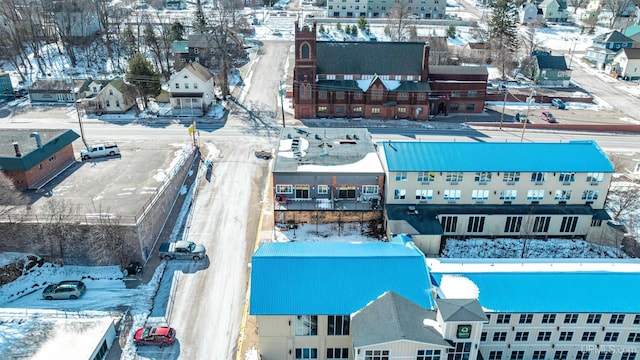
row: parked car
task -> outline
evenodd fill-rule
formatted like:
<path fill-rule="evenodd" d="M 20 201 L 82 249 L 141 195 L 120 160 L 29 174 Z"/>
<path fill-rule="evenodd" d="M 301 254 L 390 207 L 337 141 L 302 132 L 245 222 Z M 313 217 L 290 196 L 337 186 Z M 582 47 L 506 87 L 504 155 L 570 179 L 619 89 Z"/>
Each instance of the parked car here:
<path fill-rule="evenodd" d="M 86 149 L 81 150 L 80 156 L 82 160 L 87 160 L 93 158 L 112 156 L 119 155 L 120 151 L 119 147 L 114 143 L 106 143 L 104 144 L 96 144 Z"/>
<path fill-rule="evenodd" d="M 171 345 L 175 340 L 176 332 L 174 328 L 168 327 L 149 326 L 137 329 L 134 335 L 134 345 L 158 345 L 161 347 L 165 345 Z"/>
<path fill-rule="evenodd" d="M 514 121 L 517 122 L 524 123 L 528 123 L 529 121 L 526 113 L 521 112 L 517 112 L 514 116 Z"/>
<path fill-rule="evenodd" d="M 206 250 L 203 244 L 196 244 L 189 241 L 181 240 L 181 241 L 161 243 L 159 250 L 159 256 L 167 260 L 176 259 L 187 259 L 200 260 L 205 258 L 206 254 Z"/>
<path fill-rule="evenodd" d="M 542 119 L 550 123 L 556 123 L 557 121 L 556 119 L 551 112 L 543 111 L 541 114 Z"/>
<path fill-rule="evenodd" d="M 82 281 L 72 280 L 68 280 L 54 284 L 48 285 L 44 290 L 42 294 L 43 299 L 49 300 L 58 299 L 76 299 L 80 297 L 86 290 L 86 286 Z"/>
<path fill-rule="evenodd" d="M 553 98 L 551 101 L 552 106 L 553 106 L 559 109 L 566 109 L 566 105 L 561 99 L 557 98 Z"/>

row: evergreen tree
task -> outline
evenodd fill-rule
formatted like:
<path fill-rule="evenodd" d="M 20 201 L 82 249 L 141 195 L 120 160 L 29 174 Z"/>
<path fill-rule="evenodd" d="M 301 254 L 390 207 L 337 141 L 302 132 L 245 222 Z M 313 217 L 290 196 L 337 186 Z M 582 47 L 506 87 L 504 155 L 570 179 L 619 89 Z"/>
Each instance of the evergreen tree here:
<path fill-rule="evenodd" d="M 168 38 L 169 42 L 184 40 L 185 38 L 185 29 L 183 25 L 178 21 L 175 21 L 171 26 L 169 31 Z"/>
<path fill-rule="evenodd" d="M 150 62 L 139 53 L 136 53 L 129 63 L 129 68 L 125 76 L 126 81 L 134 85 L 138 89 L 140 96 L 146 99 L 149 96 L 156 96 L 160 94 L 161 90 L 160 74 L 155 70 Z"/>
<path fill-rule="evenodd" d="M 517 37 L 517 11 L 513 0 L 497 0 L 493 7 L 493 15 L 489 24 L 489 39 L 492 49 L 493 56 L 496 61 L 495 63 L 500 69 L 504 80 L 510 67 L 513 62 L 513 58 L 518 46 Z"/>
<path fill-rule="evenodd" d="M 363 31 L 367 28 L 368 24 L 366 19 L 364 16 L 360 16 L 358 19 L 357 24 L 357 28 Z"/>
<path fill-rule="evenodd" d="M 319 33 L 322 34 L 323 34 L 327 31 L 326 30 L 323 25 L 324 24 L 321 24 L 319 29 Z"/>
<path fill-rule="evenodd" d="M 138 50 L 138 45 L 131 26 L 129 23 L 123 31 L 122 36 L 122 45 L 125 55 L 127 59 L 132 59 Z"/>
<path fill-rule="evenodd" d="M 454 39 L 456 38 L 456 29 L 455 25 L 451 24 L 448 28 L 446 33 L 447 35 L 447 37 Z"/>
<path fill-rule="evenodd" d="M 342 29 L 342 26 L 340 22 L 339 21 L 336 25 L 336 29 L 339 31 L 343 30 Z"/>
<path fill-rule="evenodd" d="M 202 34 L 206 33 L 207 29 L 207 24 L 205 16 L 201 5 L 201 1 L 197 0 L 196 7 L 196 11 L 193 22 L 192 26 L 193 26 L 195 33 Z"/>

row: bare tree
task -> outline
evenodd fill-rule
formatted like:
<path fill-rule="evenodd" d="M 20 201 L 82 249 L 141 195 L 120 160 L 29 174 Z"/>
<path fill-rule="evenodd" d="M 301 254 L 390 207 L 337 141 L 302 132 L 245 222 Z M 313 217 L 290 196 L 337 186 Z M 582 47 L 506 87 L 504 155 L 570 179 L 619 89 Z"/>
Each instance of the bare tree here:
<path fill-rule="evenodd" d="M 14 0 L 0 1 L 0 17 L 6 20 L 7 24 L 0 27 L 0 54 L 8 60 L 14 67 L 19 74 L 22 80 L 25 80 L 25 75 L 21 68 L 22 64 L 26 67 L 31 67 L 31 63 L 24 53 L 24 43 L 25 41 L 22 29 L 24 25 L 19 9 L 18 5 Z"/>
<path fill-rule="evenodd" d="M 637 212 L 640 208 L 640 199 L 638 196 L 638 192 L 640 189 L 636 184 L 629 184 L 627 185 L 612 185 L 607 198 L 607 206 L 613 217 L 616 221 L 621 217 Z"/>
<path fill-rule="evenodd" d="M 92 225 L 89 234 L 91 240 L 91 251 L 100 263 L 108 263 L 115 259 L 118 263 L 121 269 L 123 269 L 134 260 L 138 260 L 132 244 L 129 240 L 129 235 L 126 227 L 121 225 L 121 216 L 112 215 L 109 210 L 102 211 L 101 207 L 94 204 L 94 212 L 98 214 L 97 223 Z"/>
<path fill-rule="evenodd" d="M 568 0 L 567 3 L 569 5 L 573 7 L 573 14 L 576 14 L 578 8 L 584 8 L 588 4 L 590 0 Z"/>
<path fill-rule="evenodd" d="M 44 215 L 44 223 L 42 227 L 42 237 L 49 247 L 50 253 L 52 260 L 56 260 L 63 266 L 66 258 L 64 244 L 77 235 L 78 230 L 73 221 L 77 215 L 77 207 L 70 204 L 64 200 L 53 196 L 46 201 L 43 209 Z"/>
<path fill-rule="evenodd" d="M 601 5 L 603 10 L 608 10 L 612 16 L 609 23 L 609 28 L 612 29 L 618 20 L 633 3 L 633 0 L 602 0 Z"/>
<path fill-rule="evenodd" d="M 390 11 L 387 24 L 385 28 L 385 32 L 391 39 L 391 41 L 406 41 L 410 39 L 412 28 L 415 27 L 415 22 L 411 18 L 410 4 L 408 0 L 398 0 L 393 6 Z"/>
<path fill-rule="evenodd" d="M 28 204 L 28 198 L 21 192 L 16 189 L 14 184 L 12 180 L 0 171 L 0 215 L 3 215 L 12 211 L 18 207 L 23 206 Z"/>

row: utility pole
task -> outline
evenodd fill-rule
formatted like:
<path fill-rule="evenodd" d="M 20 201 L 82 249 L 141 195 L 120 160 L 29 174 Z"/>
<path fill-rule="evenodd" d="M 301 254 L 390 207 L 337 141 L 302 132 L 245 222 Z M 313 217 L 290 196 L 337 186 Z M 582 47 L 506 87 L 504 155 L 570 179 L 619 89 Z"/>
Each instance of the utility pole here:
<path fill-rule="evenodd" d="M 500 118 L 500 124 L 499 129 L 502 130 L 502 127 L 504 115 L 506 104 L 507 97 L 508 93 L 508 89 L 505 85 L 505 94 L 503 102 L 503 106 Z"/>
<path fill-rule="evenodd" d="M 285 91 L 282 86 L 282 81 L 280 81 L 279 86 L 279 93 L 281 106 L 282 120 L 282 125 L 284 129 L 286 127 L 285 122 L 284 106 L 283 99 L 285 92 Z"/>
<path fill-rule="evenodd" d="M 521 140 L 520 138 L 521 143 L 523 142 L 526 126 L 527 122 L 529 121 L 528 119 L 530 108 L 531 102 L 535 100 L 533 96 L 534 96 L 535 92 L 532 87 L 529 97 L 527 99 L 527 108 L 525 122 L 524 120 L 521 136 Z"/>
<path fill-rule="evenodd" d="M 80 90 L 75 88 L 75 85 L 73 79 L 71 81 L 72 91 L 74 102 L 74 106 L 76 111 L 79 124 L 79 128 L 81 136 L 81 138 L 84 144 L 86 149 L 89 149 L 89 147 L 85 137 L 82 120 L 82 118 L 79 111 L 78 105 L 77 92 Z"/>

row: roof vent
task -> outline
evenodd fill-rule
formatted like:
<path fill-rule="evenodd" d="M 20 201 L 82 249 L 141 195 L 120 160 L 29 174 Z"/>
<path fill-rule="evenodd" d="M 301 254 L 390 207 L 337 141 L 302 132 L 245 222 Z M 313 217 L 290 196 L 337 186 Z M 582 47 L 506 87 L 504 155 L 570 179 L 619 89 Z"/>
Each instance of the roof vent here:
<path fill-rule="evenodd" d="M 15 156 L 18 157 L 22 157 L 22 153 L 20 152 L 19 145 L 17 142 L 13 142 L 13 146 L 15 151 Z"/>
<path fill-rule="evenodd" d="M 38 148 L 42 148 L 42 143 L 40 135 L 38 132 L 32 132 L 30 135 L 30 137 L 34 137 L 36 141 L 37 146 Z"/>
<path fill-rule="evenodd" d="M 411 215 L 417 215 L 419 213 L 415 205 L 411 205 L 409 206 L 408 207 L 408 214 Z"/>

